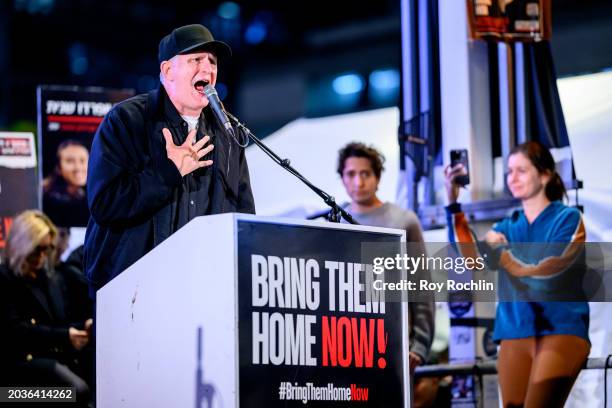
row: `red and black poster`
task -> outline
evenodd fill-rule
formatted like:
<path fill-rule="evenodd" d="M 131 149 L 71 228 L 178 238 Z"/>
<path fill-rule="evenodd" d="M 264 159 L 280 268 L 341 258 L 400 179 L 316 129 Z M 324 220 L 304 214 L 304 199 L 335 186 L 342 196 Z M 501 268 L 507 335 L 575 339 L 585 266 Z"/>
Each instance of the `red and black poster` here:
<path fill-rule="evenodd" d="M 409 399 L 403 352 L 407 349 L 407 323 L 402 312 L 407 303 L 387 302 L 373 293 L 367 302 L 360 295 L 368 268 L 361 264 L 361 242 L 399 242 L 399 237 L 362 231 L 326 230 L 322 233 L 321 229 L 239 221 L 238 259 L 239 277 L 238 289 L 239 353 L 239 403 L 241 407 L 289 407 L 316 406 L 405 407 Z"/>
<path fill-rule="evenodd" d="M 38 177 L 36 169 L 37 164 L 34 137 L 33 133 L 9 132 L 0 132 L 0 255 L 4 249 L 9 229 L 16 214 L 24 210 L 38 208 Z"/>
<path fill-rule="evenodd" d="M 86 198 L 86 189 L 87 166 L 93 136 L 104 117 L 113 105 L 133 95 L 133 90 L 116 90 L 100 88 L 88 88 L 44 85 L 38 87 L 38 126 L 40 173 L 42 192 L 42 210 L 60 227 L 83 227 L 87 225 L 89 215 Z"/>
<path fill-rule="evenodd" d="M 471 38 L 476 39 L 486 39 L 502 41 L 532 41 L 549 40 L 551 36 L 551 0 L 467 0 Z"/>

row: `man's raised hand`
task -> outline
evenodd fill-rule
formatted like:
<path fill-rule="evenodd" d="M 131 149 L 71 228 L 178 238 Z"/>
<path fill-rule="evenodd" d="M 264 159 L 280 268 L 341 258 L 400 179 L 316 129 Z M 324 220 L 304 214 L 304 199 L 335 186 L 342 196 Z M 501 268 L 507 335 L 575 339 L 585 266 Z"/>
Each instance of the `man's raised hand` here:
<path fill-rule="evenodd" d="M 171 132 L 167 128 L 163 128 L 162 130 L 166 145 L 167 156 L 175 165 L 183 177 L 199 168 L 207 167 L 213 164 L 213 160 L 207 160 L 201 161 L 200 159 L 213 150 L 214 146 L 211 144 L 205 147 L 203 146 L 210 140 L 210 136 L 206 136 L 193 145 L 193 143 L 196 133 L 196 129 L 190 131 L 184 143 L 179 146 L 175 145 L 173 141 Z"/>

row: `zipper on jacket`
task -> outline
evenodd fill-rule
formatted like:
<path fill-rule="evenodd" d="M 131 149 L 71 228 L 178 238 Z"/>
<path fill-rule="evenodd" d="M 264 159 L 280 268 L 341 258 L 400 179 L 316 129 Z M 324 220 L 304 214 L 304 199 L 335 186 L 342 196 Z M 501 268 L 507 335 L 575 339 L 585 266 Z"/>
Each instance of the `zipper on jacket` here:
<path fill-rule="evenodd" d="M 229 171 L 231 156 L 231 151 L 232 141 L 230 137 L 229 142 L 229 150 L 227 160 L 227 169 L 226 174 L 229 180 Z"/>

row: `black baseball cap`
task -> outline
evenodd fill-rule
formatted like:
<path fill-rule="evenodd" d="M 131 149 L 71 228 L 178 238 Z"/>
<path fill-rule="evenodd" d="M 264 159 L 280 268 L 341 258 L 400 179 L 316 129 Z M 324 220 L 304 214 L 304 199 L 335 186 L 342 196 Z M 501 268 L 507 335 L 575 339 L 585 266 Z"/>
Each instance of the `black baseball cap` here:
<path fill-rule="evenodd" d="M 226 43 L 215 40 L 211 33 L 205 26 L 198 24 L 193 24 L 177 28 L 160 40 L 158 58 L 160 63 L 180 54 L 187 54 L 199 51 L 207 51 L 211 52 L 220 58 L 226 58 L 231 56 L 231 48 Z"/>

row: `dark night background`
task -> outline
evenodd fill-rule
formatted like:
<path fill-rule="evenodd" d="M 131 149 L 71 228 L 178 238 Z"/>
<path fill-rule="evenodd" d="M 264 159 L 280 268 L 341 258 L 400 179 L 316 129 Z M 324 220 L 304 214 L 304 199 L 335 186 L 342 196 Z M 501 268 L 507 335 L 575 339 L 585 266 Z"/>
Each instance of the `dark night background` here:
<path fill-rule="evenodd" d="M 140 94 L 158 85 L 157 47 L 161 37 L 180 25 L 198 23 L 208 26 L 217 38 L 231 44 L 235 57 L 220 66 L 219 91 L 230 111 L 234 112 L 258 134 L 264 136 L 295 118 L 321 116 L 395 105 L 399 104 L 398 73 L 400 62 L 400 0 L 353 1 L 337 0 L 284 1 L 278 0 L 256 0 L 231 2 L 207 1 L 125 0 L 0 0 L 0 130 L 35 131 L 36 113 L 36 85 L 53 84 L 133 88 Z M 553 0 L 553 51 L 559 77 L 611 69 L 612 63 L 612 3 L 608 0 Z M 346 73 L 358 73 L 363 79 L 360 97 L 348 103 L 335 99 L 329 90 L 335 77 Z M 371 72 L 382 69 L 384 81 L 393 91 L 378 98 L 373 91 Z"/>

